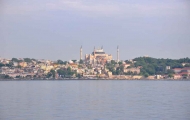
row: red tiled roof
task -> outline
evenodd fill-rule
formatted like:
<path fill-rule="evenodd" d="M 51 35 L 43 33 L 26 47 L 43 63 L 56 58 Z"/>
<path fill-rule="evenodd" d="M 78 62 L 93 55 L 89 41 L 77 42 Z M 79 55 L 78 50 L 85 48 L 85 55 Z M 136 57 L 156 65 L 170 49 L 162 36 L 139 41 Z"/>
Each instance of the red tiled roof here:
<path fill-rule="evenodd" d="M 182 70 L 190 70 L 190 67 L 184 67 L 186 68 L 182 68 Z"/>
<path fill-rule="evenodd" d="M 190 74 L 190 73 L 186 72 L 181 72 L 180 75 L 186 74 Z"/>

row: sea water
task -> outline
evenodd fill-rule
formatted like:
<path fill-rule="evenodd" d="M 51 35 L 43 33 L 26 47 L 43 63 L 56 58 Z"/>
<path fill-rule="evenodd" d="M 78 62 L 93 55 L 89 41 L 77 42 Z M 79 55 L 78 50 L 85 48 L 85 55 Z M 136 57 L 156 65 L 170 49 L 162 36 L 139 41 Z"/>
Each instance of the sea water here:
<path fill-rule="evenodd" d="M 0 81 L 0 120 L 190 120 L 190 81 L 169 81 L 159 80 L 155 81 L 151 80 L 50 80 L 52 81 L 44 80 L 37 80 L 33 81 Z"/>

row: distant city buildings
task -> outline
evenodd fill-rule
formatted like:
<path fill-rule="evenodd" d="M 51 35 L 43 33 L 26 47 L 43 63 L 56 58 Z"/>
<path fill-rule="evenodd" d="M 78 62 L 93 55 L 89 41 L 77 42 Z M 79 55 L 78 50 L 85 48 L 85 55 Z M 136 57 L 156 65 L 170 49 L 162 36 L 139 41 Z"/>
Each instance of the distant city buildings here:
<path fill-rule="evenodd" d="M 156 59 L 148 57 L 143 57 L 137 58 L 130 60 L 121 61 L 119 58 L 119 49 L 118 45 L 116 50 L 117 56 L 116 60 L 113 60 L 113 55 L 109 54 L 104 51 L 103 47 L 95 49 L 90 53 L 92 54 L 86 54 L 83 60 L 83 51 L 81 45 L 80 50 L 80 56 L 79 60 L 75 60 L 65 61 L 60 60 L 54 61 L 41 59 L 19 58 L 20 59 L 14 58 L 10 59 L 0 58 L 0 79 L 5 79 L 9 78 L 10 79 L 190 79 L 190 66 L 190 60 L 185 63 L 182 62 L 177 64 L 173 61 L 173 67 L 170 60 L 169 64 L 163 65 L 167 60 L 162 59 L 162 66 L 160 66 L 161 59 L 156 64 Z M 175 68 L 174 65 L 178 65 Z"/>

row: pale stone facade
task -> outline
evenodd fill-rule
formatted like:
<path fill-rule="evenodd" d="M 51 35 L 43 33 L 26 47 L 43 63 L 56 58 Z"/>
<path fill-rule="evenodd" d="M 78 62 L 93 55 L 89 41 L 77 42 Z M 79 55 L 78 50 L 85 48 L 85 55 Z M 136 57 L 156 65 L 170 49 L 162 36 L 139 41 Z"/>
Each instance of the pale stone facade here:
<path fill-rule="evenodd" d="M 110 62 L 112 59 L 112 55 L 106 54 L 103 49 L 103 48 L 99 49 L 93 49 L 95 50 L 91 53 L 93 54 L 86 54 L 85 57 L 85 61 L 86 63 L 95 64 L 105 64 L 106 62 Z"/>
<path fill-rule="evenodd" d="M 140 69 L 138 68 L 126 68 L 128 69 L 124 69 L 124 71 L 125 73 L 130 72 L 136 73 L 135 72 L 138 74 L 140 73 Z"/>

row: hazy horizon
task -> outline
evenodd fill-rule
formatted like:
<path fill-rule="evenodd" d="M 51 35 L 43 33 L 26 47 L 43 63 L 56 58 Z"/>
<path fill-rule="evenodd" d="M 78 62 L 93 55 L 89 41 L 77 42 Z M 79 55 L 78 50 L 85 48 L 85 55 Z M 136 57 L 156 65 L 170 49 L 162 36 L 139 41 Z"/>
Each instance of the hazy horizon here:
<path fill-rule="evenodd" d="M 40 0 L 42 1 L 35 0 L 29 1 L 19 0 L 15 1 L 9 0 L 1 0 L 0 3 L 0 48 L 0 58 L 28 58 L 43 59 L 58 60 L 56 59 L 66 60 L 79 59 L 79 51 L 81 46 L 83 46 L 83 55 L 92 53 L 94 47 L 99 48 L 103 46 L 105 53 L 113 55 L 113 59 L 116 59 L 116 55 L 117 45 L 119 45 L 120 53 L 120 59 L 122 60 L 131 59 L 146 55 L 156 58 L 166 58 L 177 59 L 186 57 L 190 57 L 189 50 L 190 52 L 190 1 L 184 0 L 157 0 L 153 1 L 145 0 L 144 1 L 138 0 L 134 1 L 126 0 L 120 0 L 116 1 L 112 0 L 107 0 L 103 1 L 97 0 L 93 0 L 89 1 L 85 0 Z"/>

